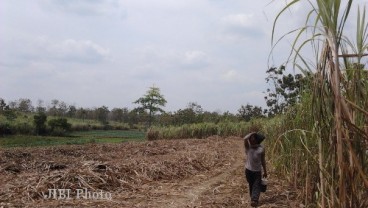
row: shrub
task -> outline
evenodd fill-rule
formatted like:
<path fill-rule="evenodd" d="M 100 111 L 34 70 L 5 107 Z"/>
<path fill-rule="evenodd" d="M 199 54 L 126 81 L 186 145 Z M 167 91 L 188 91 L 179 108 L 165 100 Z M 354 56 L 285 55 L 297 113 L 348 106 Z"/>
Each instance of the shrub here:
<path fill-rule="evenodd" d="M 152 141 L 150 140 L 155 140 L 159 139 L 159 134 L 161 133 L 157 130 L 151 128 L 147 131 L 146 136 L 147 140 Z"/>
<path fill-rule="evenodd" d="M 91 125 L 87 124 L 75 124 L 77 125 L 72 125 L 70 130 L 73 131 L 86 131 L 91 130 Z"/>
<path fill-rule="evenodd" d="M 0 123 L 0 136 L 7 135 L 8 135 L 12 134 L 14 130 L 13 130 L 11 125 L 8 123 Z"/>
<path fill-rule="evenodd" d="M 123 124 L 115 125 L 113 126 L 115 130 L 130 130 L 130 128 L 129 124 L 125 123 L 121 123 Z"/>
<path fill-rule="evenodd" d="M 62 136 L 69 132 L 71 128 L 71 124 L 69 123 L 68 122 L 66 118 L 55 118 L 57 119 L 52 119 L 48 121 L 48 125 L 49 125 L 51 130 L 51 134 L 57 136 Z"/>
<path fill-rule="evenodd" d="M 111 130 L 114 128 L 109 124 L 107 123 L 103 125 L 102 129 L 105 130 Z"/>
<path fill-rule="evenodd" d="M 33 134 L 34 130 L 33 126 L 26 122 L 21 122 L 23 123 L 17 123 L 14 128 L 15 128 L 15 132 L 18 134 L 24 134 L 28 135 Z"/>
<path fill-rule="evenodd" d="M 45 134 L 46 132 L 46 127 L 45 123 L 47 119 L 47 117 L 45 113 L 41 112 L 37 113 L 39 114 L 34 115 L 34 119 L 35 129 L 37 135 Z"/>

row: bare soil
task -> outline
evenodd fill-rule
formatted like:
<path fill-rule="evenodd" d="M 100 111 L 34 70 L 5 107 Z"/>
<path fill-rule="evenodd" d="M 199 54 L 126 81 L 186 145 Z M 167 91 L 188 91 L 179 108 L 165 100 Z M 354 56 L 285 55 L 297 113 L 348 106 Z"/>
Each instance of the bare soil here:
<path fill-rule="evenodd" d="M 244 175 L 244 151 L 241 138 L 234 137 L 226 138 L 211 137 L 203 140 L 194 139 L 154 141 L 144 142 L 131 142 L 118 144 L 78 145 L 31 148 L 0 149 L 0 207 L 163 207 L 250 207 L 248 189 Z M 259 207 L 299 207 L 296 194 L 281 178 L 277 177 L 269 164 L 268 190 L 261 195 Z M 69 199 L 62 198 L 65 194 L 47 198 L 50 189 L 70 189 Z M 88 198 L 77 197 L 77 191 L 82 189 L 103 194 Z M 111 198 L 104 198 L 98 196 L 111 196 Z"/>

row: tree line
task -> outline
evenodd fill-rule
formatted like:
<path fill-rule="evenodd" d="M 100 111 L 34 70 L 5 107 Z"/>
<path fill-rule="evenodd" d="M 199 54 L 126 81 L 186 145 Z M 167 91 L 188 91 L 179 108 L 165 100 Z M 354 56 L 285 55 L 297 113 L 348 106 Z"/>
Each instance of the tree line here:
<path fill-rule="evenodd" d="M 249 104 L 241 105 L 236 114 L 227 111 L 225 112 L 213 112 L 204 110 L 201 105 L 196 102 L 189 102 L 185 108 L 172 112 L 166 112 L 163 108 L 167 102 L 158 87 L 153 86 L 148 89 L 146 93 L 135 101 L 133 103 L 139 106 L 132 109 L 126 107 L 110 109 L 106 106 L 91 108 L 79 107 L 54 98 L 47 106 L 43 100 L 38 100 L 35 106 L 29 98 L 22 98 L 10 101 L 0 98 L 0 119 L 0 135 L 14 124 L 17 117 L 28 116 L 33 116 L 33 133 L 39 134 L 49 131 L 63 132 L 71 130 L 108 129 L 146 129 L 152 125 L 159 126 L 178 126 L 186 124 L 230 122 L 249 121 L 254 118 L 271 117 L 284 112 L 291 106 L 298 102 L 302 88 L 311 76 L 298 74 L 294 75 L 290 74 L 285 74 L 285 66 L 278 67 L 280 68 L 272 67 L 266 72 L 268 75 L 265 81 L 271 85 L 267 90 L 265 98 L 268 109 L 264 109 L 259 106 Z M 91 127 L 82 123 L 92 120 L 97 121 L 100 125 Z M 82 122 L 77 125 L 72 126 L 67 119 L 77 119 Z M 25 126 L 23 121 L 23 127 L 14 129 L 21 129 Z M 19 130 L 13 131 L 19 134 Z"/>
<path fill-rule="evenodd" d="M 238 121 L 243 120 L 248 121 L 252 118 L 265 116 L 263 114 L 262 107 L 247 104 L 240 107 L 237 114 L 226 112 L 225 113 L 205 111 L 200 105 L 195 102 L 189 102 L 185 108 L 172 112 L 160 111 L 160 114 L 154 114 L 143 107 L 139 107 L 132 109 L 126 107 L 120 108 L 112 108 L 111 110 L 106 106 L 91 108 L 78 107 L 74 105 L 67 104 L 66 102 L 55 99 L 51 101 L 51 105 L 46 106 L 38 104 L 37 106 L 34 106 L 31 100 L 27 98 L 21 98 L 17 100 L 6 102 L 5 99 L 0 98 L 0 115 L 3 115 L 9 122 L 24 114 L 32 114 L 43 113 L 47 116 L 54 117 L 70 118 L 79 119 L 83 121 L 88 120 L 96 120 L 103 124 L 107 124 L 111 122 L 127 123 L 132 125 L 140 123 L 148 123 L 150 115 L 153 116 L 152 124 L 171 125 L 178 125 L 205 122 L 217 122 L 225 120 Z M 44 103 L 43 101 L 39 101 L 39 103 Z"/>

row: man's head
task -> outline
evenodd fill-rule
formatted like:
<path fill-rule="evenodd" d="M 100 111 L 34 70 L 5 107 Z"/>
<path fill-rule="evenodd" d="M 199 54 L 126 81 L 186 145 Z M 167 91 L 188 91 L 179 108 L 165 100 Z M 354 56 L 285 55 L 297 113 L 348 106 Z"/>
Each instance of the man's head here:
<path fill-rule="evenodd" d="M 253 133 L 249 139 L 250 144 L 253 145 L 261 144 L 265 138 L 265 136 L 259 133 L 254 133 L 254 135 Z"/>
<path fill-rule="evenodd" d="M 265 138 L 265 136 L 259 133 L 256 133 L 255 136 L 256 140 L 258 144 L 261 144 Z"/>
<path fill-rule="evenodd" d="M 256 133 L 253 134 L 249 137 L 249 141 L 250 145 L 254 145 L 258 144 L 257 141 L 256 137 Z"/>

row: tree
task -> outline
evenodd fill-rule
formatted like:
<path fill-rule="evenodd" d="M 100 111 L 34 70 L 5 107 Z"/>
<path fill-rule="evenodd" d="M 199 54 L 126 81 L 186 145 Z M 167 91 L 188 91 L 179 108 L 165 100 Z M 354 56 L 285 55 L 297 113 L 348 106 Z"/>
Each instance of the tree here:
<path fill-rule="evenodd" d="M 81 107 L 82 108 L 77 109 L 76 116 L 77 118 L 82 119 L 83 123 L 87 117 L 88 111 L 88 109 L 85 109 Z"/>
<path fill-rule="evenodd" d="M 17 117 L 16 113 L 14 108 L 10 108 L 10 106 L 6 104 L 4 99 L 0 98 L 0 116 L 1 114 L 5 116 L 8 121 L 14 121 Z"/>
<path fill-rule="evenodd" d="M 38 103 L 36 108 L 36 112 L 42 112 L 46 113 L 46 107 L 44 107 L 44 101 L 40 99 L 36 102 Z"/>
<path fill-rule="evenodd" d="M 195 123 L 197 122 L 196 113 L 192 110 L 194 109 L 187 108 L 185 109 L 179 109 L 175 114 L 173 123 L 177 125 L 190 124 Z"/>
<path fill-rule="evenodd" d="M 130 111 L 129 112 L 127 116 L 128 116 L 127 124 L 128 122 L 131 128 L 138 128 L 136 127 L 140 128 L 137 126 L 134 125 L 141 123 L 139 122 L 143 122 L 144 119 L 142 118 L 147 118 L 148 115 L 147 112 L 143 111 L 144 112 L 140 112 L 136 109 L 134 109 Z"/>
<path fill-rule="evenodd" d="M 128 121 L 129 119 L 129 112 L 128 108 L 113 108 L 111 111 L 111 120 L 118 122 L 122 122 L 126 123 L 130 122 Z"/>
<path fill-rule="evenodd" d="M 255 106 L 248 104 L 246 106 L 242 105 L 240 109 L 238 111 L 238 118 L 239 116 L 242 120 L 249 121 L 253 118 L 258 118 L 263 117 L 262 107 Z"/>
<path fill-rule="evenodd" d="M 175 113 L 173 122 L 177 125 L 189 124 L 198 123 L 202 122 L 203 118 L 202 113 L 203 115 L 203 110 L 201 106 L 195 102 L 189 102 L 186 108 L 184 109 L 180 109 Z"/>
<path fill-rule="evenodd" d="M 69 105 L 67 113 L 68 117 L 72 118 L 75 117 L 77 110 L 77 108 L 73 105 Z"/>
<path fill-rule="evenodd" d="M 32 101 L 29 99 L 21 98 L 23 99 L 19 99 L 18 104 L 18 109 L 20 112 L 24 112 L 27 113 L 33 111 L 34 107 L 32 105 Z"/>
<path fill-rule="evenodd" d="M 196 115 L 202 114 L 203 113 L 203 109 L 201 105 L 200 105 L 195 102 L 189 102 L 187 106 L 187 109 L 191 109 Z"/>
<path fill-rule="evenodd" d="M 278 68 L 272 67 L 266 72 L 269 76 L 265 80 L 272 86 L 267 89 L 267 93 L 265 97 L 266 103 L 269 108 L 268 111 L 268 115 L 270 116 L 282 113 L 289 107 L 297 103 L 300 97 L 301 88 L 306 86 L 305 84 L 306 78 L 310 75 L 304 76 L 301 74 L 292 75 L 290 73 L 286 75 L 284 74 L 285 70 L 285 66 L 281 66 Z"/>
<path fill-rule="evenodd" d="M 70 122 L 69 124 L 66 118 L 55 118 L 48 121 L 48 125 L 50 126 L 52 135 L 61 136 L 65 135 L 66 132 L 70 131 L 71 127 L 71 126 Z"/>
<path fill-rule="evenodd" d="M 101 107 L 97 109 L 96 110 L 96 114 L 97 120 L 101 122 L 101 123 L 105 125 L 108 124 L 108 116 L 110 111 L 109 111 L 108 107 L 104 106 Z"/>
<path fill-rule="evenodd" d="M 57 116 L 58 112 L 57 107 L 59 103 L 59 100 L 55 99 L 54 98 L 51 102 L 51 107 L 49 107 L 48 112 L 49 115 L 53 116 Z"/>
<path fill-rule="evenodd" d="M 10 101 L 8 105 L 10 109 L 16 110 L 18 105 L 17 101 Z"/>
<path fill-rule="evenodd" d="M 5 109 L 7 105 L 6 104 L 4 99 L 0 98 L 0 113 L 2 113 Z"/>
<path fill-rule="evenodd" d="M 158 118 L 158 123 L 162 126 L 166 126 L 175 125 L 176 123 L 175 117 L 174 117 L 173 113 L 169 112 L 164 112 L 166 113 L 162 113 Z"/>
<path fill-rule="evenodd" d="M 0 98 L 0 116 L 1 114 L 5 116 L 8 121 L 14 121 L 17 117 L 16 112 L 15 114 L 15 110 L 10 108 L 9 105 L 6 104 L 4 99 Z"/>
<path fill-rule="evenodd" d="M 162 113 L 165 111 L 159 107 L 164 107 L 167 102 L 164 97 L 160 92 L 160 90 L 158 87 L 152 86 L 146 93 L 145 95 L 134 102 L 134 104 L 138 104 L 141 106 L 134 109 L 139 112 L 149 111 L 148 112 L 148 126 L 150 127 L 152 123 L 154 116 L 156 112 L 160 112 Z"/>
<path fill-rule="evenodd" d="M 220 116 L 220 112 L 213 111 L 215 112 L 204 111 L 201 115 L 201 122 L 211 122 L 216 123 L 220 122 L 221 118 Z"/>
<path fill-rule="evenodd" d="M 66 114 L 68 110 L 68 106 L 64 101 L 60 101 L 58 106 L 57 113 L 58 111 L 58 116 L 65 116 L 65 114 Z"/>
<path fill-rule="evenodd" d="M 3 114 L 6 118 L 8 120 L 12 122 L 13 121 L 17 118 L 17 116 L 15 110 L 10 108 L 9 106 L 6 106 L 2 113 L 3 113 Z"/>
<path fill-rule="evenodd" d="M 37 113 L 39 114 L 34 115 L 34 121 L 36 133 L 37 135 L 44 134 L 46 131 L 46 127 L 45 123 L 47 119 L 47 117 L 45 113 L 41 111 L 41 112 Z"/>

